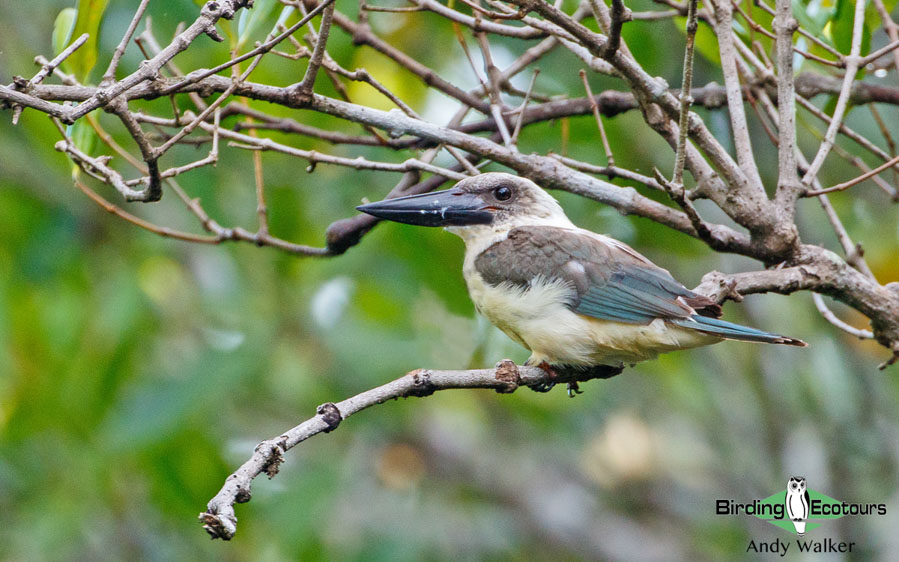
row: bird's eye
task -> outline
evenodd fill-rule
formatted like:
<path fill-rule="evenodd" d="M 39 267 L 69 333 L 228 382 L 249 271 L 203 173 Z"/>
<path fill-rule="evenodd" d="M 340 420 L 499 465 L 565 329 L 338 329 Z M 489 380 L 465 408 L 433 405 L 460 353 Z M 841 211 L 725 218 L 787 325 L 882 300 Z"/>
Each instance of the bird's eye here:
<path fill-rule="evenodd" d="M 512 191 L 509 187 L 503 186 L 495 189 L 493 193 L 494 197 L 499 201 L 505 201 L 510 199 L 512 195 Z"/>

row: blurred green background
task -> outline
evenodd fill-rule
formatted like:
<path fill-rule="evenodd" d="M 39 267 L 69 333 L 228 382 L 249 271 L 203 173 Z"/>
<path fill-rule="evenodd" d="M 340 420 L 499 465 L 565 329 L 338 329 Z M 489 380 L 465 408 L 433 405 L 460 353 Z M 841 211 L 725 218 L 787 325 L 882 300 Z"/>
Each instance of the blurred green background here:
<path fill-rule="evenodd" d="M 888 516 L 838 519 L 809 535 L 855 541 L 854 555 L 893 560 L 899 551 L 897 370 L 876 371 L 886 350 L 836 331 L 816 313 L 809 294 L 754 296 L 726 307 L 726 318 L 798 337 L 812 344 L 804 349 L 731 343 L 665 356 L 608 381 L 593 381 L 573 400 L 560 387 L 548 394 L 453 391 L 381 405 L 290 451 L 277 479 L 256 481 L 252 503 L 238 506 L 239 532 L 232 542 L 209 541 L 195 518 L 229 473 L 247 458 L 255 444 L 307 418 L 321 402 L 339 400 L 419 368 L 481 368 L 506 357 L 522 362 L 528 354 L 474 314 L 461 277 L 462 242 L 443 231 L 382 224 L 346 255 L 331 259 L 301 259 L 249 245 L 204 246 L 163 239 L 104 213 L 72 186 L 69 160 L 52 148 L 59 135 L 46 116 L 27 110 L 14 128 L 8 111 L 0 114 L 0 559 L 296 559 L 527 558 L 710 559 L 743 555 L 749 541 L 792 537 L 756 518 L 715 516 L 715 498 L 750 501 L 783 489 L 790 474 L 803 474 L 815 490 L 848 502 L 887 502 Z M 378 200 L 400 179 L 397 174 L 376 174 L 320 165 L 308 174 L 306 161 L 266 152 L 262 158 L 274 235 L 319 246 L 328 223 L 349 216 L 363 198 Z M 716 254 L 694 239 L 579 197 L 556 194 L 576 224 L 629 242 L 691 287 L 711 269 L 732 272 L 760 267 L 746 258 Z M 833 196 L 833 202 L 882 282 L 899 281 L 897 209 L 870 182 Z M 256 229 L 252 154 L 223 145 L 220 164 L 182 176 L 181 183 L 222 225 Z M 381 36 L 467 89 L 477 85 L 448 24 L 433 14 L 371 14 L 372 25 Z M 34 55 L 52 56 L 53 21 L 72 1 L 0 2 L 0 82 L 35 73 Z M 355 49 L 346 33 L 333 30 L 330 54 L 348 69 L 364 66 L 424 115 L 440 121 L 448 120 L 454 106 L 369 48 Z M 678 86 L 683 42 L 680 22 L 626 24 L 624 37 L 647 70 Z M 618 164 L 649 173 L 653 165 L 669 171 L 674 155 L 632 112 L 605 121 Z M 577 59 L 560 49 L 542 61 L 537 88 L 544 93 L 582 96 Z M 96 83 L 138 2 L 112 0 L 101 27 Z M 164 45 L 181 21 L 193 21 L 198 7 L 190 0 L 150 3 L 153 30 Z M 604 162 L 592 115 L 569 121 L 568 155 L 599 164 Z M 159 205 L 126 204 L 127 209 L 158 223 L 197 232 L 197 225 L 169 191 Z M 803 240 L 838 248 L 818 202 L 804 200 L 798 213 Z M 228 59 L 228 46 L 203 38 L 175 60 L 184 69 L 210 67 Z M 299 80 L 305 63 L 268 56 L 251 79 L 284 86 Z M 521 151 L 562 150 L 564 125 L 551 122 L 524 129 Z M 271 135 L 292 146 L 399 161 L 407 156 L 362 147 L 334 148 L 305 138 Z M 766 184 L 775 185 L 776 152 L 755 124 L 756 153 Z M 361 128 L 260 103 L 260 109 L 353 133 Z M 493 42 L 497 62 L 505 66 L 530 44 L 508 38 Z M 853 170 L 833 156 L 821 176 L 827 185 L 853 177 Z M 180 147 L 164 158 L 166 167 L 203 157 L 207 148 Z M 879 140 L 869 113 L 857 108 L 848 119 L 853 128 Z M 696 84 L 721 79 L 713 57 L 699 57 Z M 720 139 L 730 135 L 726 112 L 701 112 Z M 351 85 L 353 100 L 388 108 L 367 86 Z M 135 147 L 110 115 L 97 116 L 129 150 Z M 607 77 L 590 77 L 594 92 L 623 85 Z M 119 73 L 132 71 L 141 57 L 132 44 Z M 861 328 L 865 319 L 836 304 L 836 312 Z M 135 105 L 167 116 L 167 100 Z M 807 155 L 817 146 L 811 133 L 799 136 Z M 340 0 L 337 8 L 355 16 L 357 3 Z M 261 38 L 277 16 L 276 9 L 253 38 Z M 889 124 L 899 119 L 895 108 L 880 109 Z M 707 218 L 725 220 L 709 206 L 699 204 Z M 93 185 L 116 204 L 120 202 L 107 186 Z M 333 96 L 332 85 L 320 77 L 318 90 Z M 708 54 L 710 37 L 704 30 L 699 50 Z M 631 9 L 653 9 L 649 1 L 634 1 Z M 514 82 L 526 89 L 529 73 Z"/>

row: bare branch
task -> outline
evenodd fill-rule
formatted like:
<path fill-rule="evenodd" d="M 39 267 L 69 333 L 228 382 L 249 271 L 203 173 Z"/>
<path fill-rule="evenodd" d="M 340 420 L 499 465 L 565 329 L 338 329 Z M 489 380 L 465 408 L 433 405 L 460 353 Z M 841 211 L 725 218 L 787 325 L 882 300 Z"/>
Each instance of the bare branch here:
<path fill-rule="evenodd" d="M 860 339 L 873 339 L 873 333 L 867 330 L 857 329 L 841 320 L 828 308 L 821 295 L 813 292 L 812 296 L 816 307 L 819 313 L 829 322 L 838 328 Z"/>
<path fill-rule="evenodd" d="M 310 11 L 299 21 L 278 35 L 271 38 L 245 54 L 241 55 L 211 69 L 190 74 L 185 79 L 163 89 L 158 94 L 165 95 L 180 91 L 186 86 L 197 82 L 251 58 L 264 54 L 270 51 L 285 39 L 304 26 L 317 15 L 330 5 L 336 0 L 324 0 L 320 4 Z"/>
<path fill-rule="evenodd" d="M 541 37 L 546 33 L 531 26 L 516 26 L 500 24 L 479 18 L 472 17 L 449 8 L 436 0 L 413 0 L 419 7 L 471 28 L 476 31 L 484 31 L 490 33 L 523 39 L 532 39 Z M 506 11 L 506 15 L 510 17 L 521 18 L 515 11 Z"/>
<path fill-rule="evenodd" d="M 624 23 L 632 20 L 632 12 L 624 5 L 623 0 L 612 0 L 612 6 L 610 12 L 610 20 L 608 28 L 608 40 L 602 52 L 602 58 L 607 59 L 611 58 L 618 49 L 621 43 L 621 29 Z"/>
<path fill-rule="evenodd" d="M 511 137 L 511 142 L 513 146 L 517 145 L 517 141 L 523 124 L 525 110 L 530 100 L 530 97 L 539 74 L 539 69 L 535 69 L 527 91 L 521 105 L 517 111 L 518 115 L 517 121 Z M 591 105 L 595 107 L 595 102 Z"/>
<path fill-rule="evenodd" d="M 873 3 L 880 16 L 885 30 L 892 43 L 899 41 L 899 26 L 893 21 L 891 16 L 884 4 L 883 0 L 873 0 Z M 899 50 L 892 50 L 894 64 L 898 70 L 899 68 Z"/>
<path fill-rule="evenodd" d="M 683 175 L 686 158 L 686 148 L 688 124 L 690 107 L 693 102 L 691 95 L 693 72 L 695 37 L 698 25 L 697 20 L 697 8 L 698 0 L 689 0 L 688 7 L 686 29 L 686 43 L 683 67 L 683 75 L 680 96 L 680 113 L 678 123 L 678 135 L 673 176 L 673 183 L 677 186 L 683 187 Z"/>
<path fill-rule="evenodd" d="M 101 85 L 107 85 L 115 80 L 115 73 L 121 59 L 147 7 L 149 0 L 141 0 L 141 1 L 124 35 L 115 50 L 109 65 L 101 80 Z"/>
<path fill-rule="evenodd" d="M 222 0 L 217 2 L 207 2 L 202 9 L 199 17 L 156 56 L 141 63 L 137 71 L 105 88 L 99 88 L 94 95 L 61 117 L 64 123 L 70 124 L 142 82 L 155 78 L 166 64 L 179 53 L 187 49 L 196 38 L 205 33 L 216 40 L 222 40 L 214 26 L 220 18 L 232 19 L 236 11 L 246 6 L 251 0 Z"/>
<path fill-rule="evenodd" d="M 802 188 L 797 169 L 795 151 L 799 149 L 796 144 L 795 103 L 793 72 L 793 51 L 792 36 L 799 23 L 792 17 L 792 5 L 790 0 L 776 0 L 776 13 L 773 24 L 777 35 L 776 50 L 777 69 L 778 129 L 778 175 L 777 198 L 786 208 L 787 213 L 792 215 L 796 197 Z"/>
<path fill-rule="evenodd" d="M 330 31 L 331 23 L 334 11 L 334 1 L 328 4 L 323 13 L 321 24 L 315 46 L 307 69 L 302 81 L 296 86 L 300 92 L 311 92 L 313 87 L 318 70 L 322 63 Z"/>
<path fill-rule="evenodd" d="M 109 157 L 92 158 L 78 149 L 68 138 L 57 142 L 55 146 L 56 150 L 66 153 L 84 172 L 112 186 L 128 201 L 139 201 L 143 202 L 150 201 L 151 193 L 147 190 L 138 191 L 130 188 L 118 172 L 107 166 Z"/>
<path fill-rule="evenodd" d="M 713 249 L 723 249 L 727 246 L 716 239 L 711 227 L 702 220 L 692 203 L 687 197 L 686 191 L 682 184 L 677 184 L 667 181 L 658 169 L 654 169 L 656 180 L 676 203 L 685 211 L 699 238 L 705 242 Z"/>
<path fill-rule="evenodd" d="M 750 184 L 749 188 L 759 191 L 763 191 L 762 183 L 754 158 L 743 102 L 742 89 L 737 68 L 735 42 L 733 31 L 732 10 L 730 0 L 714 0 L 714 13 L 716 20 L 715 31 L 718 39 L 722 70 L 727 94 L 728 106 L 735 149 L 740 168 L 748 179 Z"/>
<path fill-rule="evenodd" d="M 837 57 L 841 62 L 842 66 L 844 56 L 827 42 L 822 40 L 801 27 L 797 28 L 798 33 L 822 49 Z M 776 11 L 769 6 L 762 0 L 753 0 L 753 4 L 761 8 L 770 15 L 776 17 Z"/>
<path fill-rule="evenodd" d="M 14 120 L 25 106 L 49 114 L 64 139 L 55 145 L 83 171 L 76 185 L 98 208 L 153 234 L 200 244 L 236 242 L 272 247 L 299 256 L 334 257 L 357 245 L 379 220 L 359 213 L 332 222 L 325 232 L 325 247 L 302 246 L 276 237 L 269 232 L 262 151 L 275 151 L 301 159 L 310 174 L 321 164 L 400 175 L 390 181 L 389 198 L 429 192 L 452 180 L 462 180 L 487 165 L 507 168 L 548 188 L 573 193 L 697 238 L 712 249 L 747 256 L 759 262 L 755 272 L 706 274 L 696 291 L 719 302 L 753 293 L 811 291 L 823 317 L 846 330 L 818 295 L 830 296 L 869 318 L 870 330 L 848 327 L 852 335 L 875 339 L 892 354 L 884 366 L 899 360 L 899 283 L 879 284 L 827 195 L 872 179 L 893 198 L 898 190 L 877 174 L 899 170 L 889 119 L 881 118 L 875 104 L 899 105 L 899 86 L 858 79 L 857 70 L 867 63 L 889 69 L 885 59 L 899 60 L 899 31 L 880 0 L 874 0 L 890 38 L 883 47 L 861 57 L 863 0 L 856 3 L 850 53 L 844 55 L 795 22 L 790 0 L 776 0 L 773 11 L 760 0 L 755 2 L 774 17 L 772 31 L 752 19 L 754 10 L 736 0 L 713 0 L 714 10 L 693 0 L 657 0 L 671 9 L 633 14 L 649 23 L 687 15 L 687 34 L 681 90 L 671 89 L 637 60 L 621 37 L 622 25 L 632 17 L 623 0 L 589 0 L 572 5 L 541 0 L 460 0 L 464 7 L 435 0 L 412 0 L 403 8 L 373 7 L 361 2 L 356 21 L 336 10 L 334 0 L 281 0 L 287 15 L 300 10 L 299 22 L 287 27 L 283 16 L 265 38 L 246 53 L 231 52 L 224 63 L 182 71 L 172 60 L 207 35 L 220 40 L 215 24 L 252 4 L 251 0 L 208 1 L 197 18 L 163 47 L 153 38 L 142 0 L 114 52 L 100 87 L 84 86 L 55 67 L 84 40 L 80 39 L 43 67 L 30 82 L 18 77 L 11 86 L 0 86 L 0 108 L 13 107 Z M 200 519 L 213 537 L 230 538 L 237 528 L 233 504 L 249 500 L 251 481 L 263 472 L 273 476 L 288 449 L 318 433 L 332 431 L 345 417 L 389 398 L 426 395 L 444 388 L 493 388 L 502 392 L 552 382 L 543 370 L 503 362 L 493 369 L 465 371 L 418 371 L 339 403 L 322 405 L 314 418 L 261 445 L 213 499 Z M 404 12 L 411 21 L 439 18 L 456 30 L 479 84 L 466 91 L 438 74 L 442 66 L 425 64 L 426 57 L 400 50 L 367 25 L 370 11 Z M 253 161 L 257 231 L 220 225 L 174 177 L 217 163 L 233 147 L 231 154 Z M 630 111 L 669 145 L 674 161 L 673 182 L 616 166 L 605 128 L 613 116 Z M 539 153 L 521 154 L 518 143 L 528 125 L 559 120 L 562 154 L 576 116 L 595 119 L 608 165 L 599 166 L 557 154 L 556 147 L 542 147 Z M 128 201 L 157 200 L 164 190 L 174 193 L 197 232 L 170 229 L 113 204 L 83 181 L 85 174 L 111 186 Z M 694 49 L 699 21 L 712 26 L 718 39 L 724 83 L 693 88 Z M 749 127 L 748 102 L 778 149 L 778 187 L 772 200 L 765 191 L 753 150 Z M 840 254 L 801 240 L 796 208 L 802 196 L 816 196 L 836 237 L 830 243 Z M 402 74 L 451 99 L 444 118 L 432 119 L 385 79 L 392 73 Z M 128 179 L 110 164 L 111 156 L 93 156 L 73 142 L 60 120 L 70 124 L 83 115 L 116 160 L 139 171 Z M 349 34 L 358 49 L 373 48 L 387 68 L 349 70 L 336 61 L 364 59 L 335 51 L 331 24 Z M 593 95 L 586 69 L 579 74 L 587 96 L 573 99 L 556 89 L 566 64 L 587 67 L 618 88 Z M 795 100 L 828 126 L 822 135 L 818 122 L 809 127 L 821 142 L 811 165 L 797 145 Z M 849 104 L 869 104 L 888 149 L 878 143 L 844 123 Z M 269 51 L 283 57 L 287 85 L 249 82 L 249 77 Z M 132 73 L 116 81 L 116 71 L 140 21 L 147 20 L 147 29 L 135 40 L 147 59 Z M 831 150 L 860 170 L 855 178 L 825 189 L 818 178 L 840 170 L 823 166 Z M 515 78 L 558 47 L 550 66 L 561 68 L 543 88 L 536 88 L 536 69 L 526 89 Z M 695 107 L 729 110 L 734 143 L 718 138 Z M 99 108 L 118 117 L 113 124 L 133 138 L 141 157 L 128 151 L 100 126 Z M 368 98 L 352 94 L 351 80 L 369 85 L 395 108 L 385 112 L 366 105 Z M 796 52 L 813 64 L 846 71 L 842 76 L 808 72 L 793 77 Z M 159 157 L 184 158 L 175 144 L 211 146 L 208 153 L 158 168 Z M 876 166 L 835 144 L 841 133 L 878 159 Z M 818 95 L 837 95 L 836 112 L 828 117 L 809 100 Z M 313 91 L 321 71 L 337 93 L 332 98 Z M 583 381 L 614 373 L 568 373 L 554 381 Z M 748 41 L 734 29 L 733 10 L 742 15 L 750 29 Z M 469 31 L 476 37 L 484 63 L 476 63 L 466 43 Z M 793 45 L 794 32 L 809 39 L 815 54 Z M 734 222 L 727 225 L 708 222 L 721 211 Z M 388 188 L 374 182 L 356 189 L 375 189 L 379 199 Z M 500 43 L 513 63 L 500 70 Z M 179 101 L 187 94 L 197 109 L 184 111 Z M 41 83 L 54 74 L 64 85 Z M 264 131 L 302 135 L 284 139 Z M 776 53 L 771 55 L 769 38 L 776 40 Z M 688 172 L 695 187 L 683 187 Z M 319 30 L 310 24 L 320 14 Z M 323 142 L 345 145 L 333 150 Z"/>
<path fill-rule="evenodd" d="M 615 166 L 614 156 L 603 125 L 598 105 L 589 85 L 585 72 L 582 68 L 579 73 L 594 115 L 600 135 L 602 144 L 606 157 L 607 164 L 610 168 Z"/>
<path fill-rule="evenodd" d="M 843 191 L 876 175 L 894 166 L 899 163 L 899 155 L 885 163 L 851 180 L 823 189 L 806 191 L 803 195 L 807 197 L 815 196 L 838 191 Z"/>
<path fill-rule="evenodd" d="M 204 236 L 187 233 L 165 227 L 158 226 L 125 211 L 105 199 L 92 190 L 79 180 L 75 179 L 75 184 L 85 195 L 104 210 L 134 225 L 163 237 L 175 239 L 190 242 L 208 244 L 216 244 L 222 241 L 218 238 L 213 236 Z"/>
<path fill-rule="evenodd" d="M 862 0 L 856 0 L 853 31 L 850 53 L 847 59 L 846 69 L 840 93 L 837 99 L 837 103 L 828 129 L 816 155 L 802 179 L 802 184 L 809 187 L 822 166 L 834 143 L 849 102 L 852 85 L 861 60 L 859 56 L 862 42 L 866 2 Z"/>
<path fill-rule="evenodd" d="M 358 24 L 336 10 L 333 17 L 334 23 L 352 35 L 355 43 L 367 45 L 390 58 L 417 76 L 428 85 L 434 87 L 453 98 L 486 114 L 490 113 L 489 105 L 478 98 L 453 85 L 438 75 L 431 69 L 377 37 L 368 27 Z"/>
<path fill-rule="evenodd" d="M 275 476 L 284 460 L 284 453 L 313 436 L 333 431 L 347 418 L 365 409 L 397 398 L 424 397 L 442 390 L 466 388 L 492 389 L 501 393 L 512 393 L 521 387 L 537 388 L 550 384 L 573 382 L 583 382 L 597 378 L 607 378 L 621 372 L 615 368 L 594 372 L 560 372 L 555 379 L 540 367 L 518 366 L 509 360 L 504 360 L 491 369 L 455 371 L 420 369 L 411 372 L 391 382 L 363 392 L 340 402 L 323 404 L 316 409 L 316 415 L 275 438 L 264 441 L 256 446 L 251 457 L 226 479 L 224 486 L 208 503 L 207 510 L 198 516 L 205 530 L 214 538 L 232 539 L 236 531 L 237 520 L 233 505 L 250 501 L 252 480 L 264 473 L 271 478 Z"/>
<path fill-rule="evenodd" d="M 14 105 L 24 106 L 36 109 L 51 116 L 62 119 L 68 115 L 67 108 L 63 105 L 51 103 L 37 97 L 17 91 L 6 86 L 0 85 L 0 100 L 4 100 L 10 102 Z"/>
<path fill-rule="evenodd" d="M 571 158 L 556 154 L 550 154 L 549 156 L 558 160 L 571 168 L 587 173 L 607 176 L 610 180 L 619 177 L 640 183 L 652 189 L 660 191 L 666 190 L 659 182 L 652 178 L 627 169 L 613 166 L 598 166 L 575 160 Z"/>
<path fill-rule="evenodd" d="M 13 90 L 20 90 L 25 93 L 30 92 L 33 87 L 40 84 L 46 77 L 52 74 L 57 68 L 64 61 L 86 42 L 90 34 L 84 33 L 74 41 L 59 54 L 50 61 L 42 63 L 42 68 L 35 76 L 20 87 L 16 81 L 13 85 Z M 12 120 L 13 125 L 17 124 L 23 109 L 22 105 L 15 105 Z"/>

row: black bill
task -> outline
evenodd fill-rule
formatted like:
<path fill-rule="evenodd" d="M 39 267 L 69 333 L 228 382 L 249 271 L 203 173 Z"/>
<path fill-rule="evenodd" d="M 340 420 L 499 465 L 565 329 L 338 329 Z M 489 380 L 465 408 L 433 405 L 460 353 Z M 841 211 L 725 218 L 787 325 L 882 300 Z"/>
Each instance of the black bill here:
<path fill-rule="evenodd" d="M 356 207 L 357 210 L 382 219 L 414 225 L 435 227 L 462 226 L 492 223 L 493 216 L 486 203 L 477 195 L 454 188 L 449 190 L 384 200 Z"/>

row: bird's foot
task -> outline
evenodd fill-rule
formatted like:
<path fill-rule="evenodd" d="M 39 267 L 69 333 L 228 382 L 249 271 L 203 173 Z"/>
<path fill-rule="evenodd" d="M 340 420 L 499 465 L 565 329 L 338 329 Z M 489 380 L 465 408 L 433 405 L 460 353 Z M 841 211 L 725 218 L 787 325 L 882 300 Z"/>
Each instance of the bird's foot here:
<path fill-rule="evenodd" d="M 584 368 L 585 367 L 552 366 L 545 361 L 541 361 L 537 366 L 546 372 L 549 380 L 541 384 L 530 386 L 532 390 L 539 392 L 547 392 L 553 388 L 561 377 L 560 372 L 566 378 L 578 378 L 567 383 L 568 396 L 573 397 L 584 392 L 579 387 L 579 381 L 594 379 L 609 379 L 622 373 L 625 368 L 623 364 L 615 365 L 597 365 Z"/>
<path fill-rule="evenodd" d="M 534 391 L 543 393 L 548 392 L 556 385 L 556 381 L 559 377 L 555 370 L 545 361 L 543 361 L 536 366 L 541 369 L 546 373 L 550 380 L 546 382 L 531 386 L 530 388 Z"/>
<path fill-rule="evenodd" d="M 569 398 L 574 398 L 576 395 L 584 393 L 580 389 L 577 381 L 572 381 L 567 383 L 567 390 Z"/>

